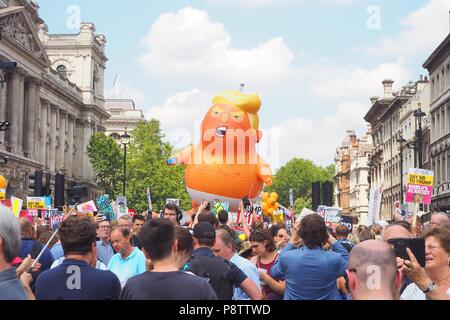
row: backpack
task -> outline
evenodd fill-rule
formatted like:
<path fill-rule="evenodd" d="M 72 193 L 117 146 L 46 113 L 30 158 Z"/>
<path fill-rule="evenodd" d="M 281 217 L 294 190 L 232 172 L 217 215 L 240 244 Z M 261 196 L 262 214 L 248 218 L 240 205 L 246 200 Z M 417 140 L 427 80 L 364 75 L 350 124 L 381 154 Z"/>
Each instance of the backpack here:
<path fill-rule="evenodd" d="M 230 275 L 231 273 L 231 263 L 222 257 L 199 256 L 192 256 L 189 261 L 187 271 L 189 271 L 196 275 L 207 279 L 209 283 L 216 293 L 219 300 L 232 300 L 234 288 Z"/>

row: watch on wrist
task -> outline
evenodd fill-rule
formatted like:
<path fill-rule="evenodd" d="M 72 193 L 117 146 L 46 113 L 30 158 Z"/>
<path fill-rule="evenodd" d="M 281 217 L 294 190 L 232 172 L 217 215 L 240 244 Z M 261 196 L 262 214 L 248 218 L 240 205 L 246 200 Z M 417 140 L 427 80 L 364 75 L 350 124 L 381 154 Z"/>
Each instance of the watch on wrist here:
<path fill-rule="evenodd" d="M 436 284 L 433 282 L 432 282 L 428 284 L 425 290 L 421 290 L 426 294 L 433 291 L 436 287 Z"/>

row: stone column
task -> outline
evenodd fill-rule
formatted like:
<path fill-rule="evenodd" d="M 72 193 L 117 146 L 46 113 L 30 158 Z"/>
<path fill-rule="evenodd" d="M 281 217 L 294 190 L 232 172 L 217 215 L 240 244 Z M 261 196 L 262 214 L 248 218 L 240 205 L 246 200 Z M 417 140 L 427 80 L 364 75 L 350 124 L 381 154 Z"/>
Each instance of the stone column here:
<path fill-rule="evenodd" d="M 71 115 L 68 115 L 68 126 L 67 135 L 68 150 L 66 154 L 66 162 L 67 176 L 71 179 L 74 175 L 72 165 L 73 167 L 73 159 L 74 147 L 73 149 L 74 141 L 74 133 L 75 117 Z"/>
<path fill-rule="evenodd" d="M 42 82 L 41 80 L 36 80 L 36 88 L 35 92 L 36 96 L 35 97 L 36 105 L 35 132 L 36 132 L 34 138 L 34 159 L 40 163 L 41 153 L 40 142 L 38 138 L 40 136 L 42 140 L 41 121 L 40 122 L 41 117 L 41 110 L 42 112 L 41 103 L 41 99 L 40 94 Z M 41 164 L 44 165 L 43 161 Z"/>
<path fill-rule="evenodd" d="M 10 118 L 11 120 L 10 137 L 9 145 L 12 147 L 13 153 L 17 154 L 21 154 L 23 149 L 22 146 L 22 140 L 23 124 L 22 122 L 24 110 L 24 98 L 23 94 L 24 88 L 24 74 L 22 70 L 18 69 L 12 72 L 11 91 L 11 99 Z"/>
<path fill-rule="evenodd" d="M 65 152 L 66 132 L 66 124 L 67 114 L 65 111 L 61 110 L 59 112 L 60 116 L 59 119 L 60 123 L 59 130 L 59 142 L 60 140 L 59 152 L 57 169 L 60 170 L 58 169 L 66 168 L 65 163 Z"/>
<path fill-rule="evenodd" d="M 90 180 L 91 176 L 91 167 L 89 158 L 87 154 L 87 146 L 89 145 L 89 141 L 92 135 L 93 130 L 89 122 L 85 121 L 83 125 L 83 141 L 82 146 L 83 144 L 82 155 L 82 175 L 83 179 L 85 179 Z"/>
<path fill-rule="evenodd" d="M 55 172 L 57 171 L 56 164 L 56 144 L 57 132 L 56 128 L 57 116 L 57 106 L 51 104 L 49 109 L 50 115 L 50 136 L 49 153 L 48 151 L 49 159 L 49 167 L 50 171 Z"/>
<path fill-rule="evenodd" d="M 39 156 L 40 154 L 40 163 L 44 165 L 46 168 L 49 164 L 48 163 L 48 159 L 46 158 L 47 140 L 48 129 L 49 121 L 48 122 L 49 105 L 47 101 L 43 101 L 41 105 L 40 123 L 41 139 L 39 146 L 40 151 Z"/>
<path fill-rule="evenodd" d="M 6 116 L 7 98 L 7 91 L 9 88 L 9 82 L 5 84 L 4 83 L 3 89 L 0 85 L 0 122 L 5 121 L 7 120 Z M 5 141 L 5 132 L 0 132 L 0 148 L 4 147 Z"/>
<path fill-rule="evenodd" d="M 26 140 L 25 150 L 29 158 L 34 159 L 35 157 L 34 151 L 35 145 L 35 140 L 37 132 L 36 120 L 37 110 L 36 92 L 37 86 L 37 82 L 32 78 L 28 81 L 27 100 L 27 113 L 25 131 L 24 133 L 26 137 L 25 142 Z"/>
<path fill-rule="evenodd" d="M 81 176 L 81 156 L 83 151 L 82 146 L 82 125 L 79 119 L 75 119 L 74 122 L 74 148 L 75 148 L 74 152 L 75 154 L 73 158 L 72 169 L 73 174 L 74 178 L 80 178 Z"/>

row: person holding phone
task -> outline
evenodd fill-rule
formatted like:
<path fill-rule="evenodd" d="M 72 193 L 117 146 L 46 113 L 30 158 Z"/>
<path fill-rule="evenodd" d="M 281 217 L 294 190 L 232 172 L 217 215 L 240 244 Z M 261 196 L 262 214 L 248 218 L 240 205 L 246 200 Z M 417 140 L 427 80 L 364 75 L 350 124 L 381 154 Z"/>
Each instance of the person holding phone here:
<path fill-rule="evenodd" d="M 425 240 L 425 268 L 421 267 L 413 253 L 408 247 L 407 250 L 410 260 L 404 260 L 403 272 L 414 282 L 407 287 L 401 296 L 402 300 L 450 300 L 450 230 L 447 228 L 435 228 L 427 233 L 424 238 Z"/>

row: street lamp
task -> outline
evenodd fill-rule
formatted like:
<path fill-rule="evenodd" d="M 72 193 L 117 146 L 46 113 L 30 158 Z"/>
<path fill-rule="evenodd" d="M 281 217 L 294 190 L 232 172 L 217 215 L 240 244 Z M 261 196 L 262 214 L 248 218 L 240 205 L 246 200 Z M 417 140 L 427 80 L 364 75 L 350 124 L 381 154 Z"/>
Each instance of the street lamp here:
<path fill-rule="evenodd" d="M 403 145 L 406 141 L 401 134 L 400 136 L 397 140 L 397 141 L 400 145 L 400 189 L 401 193 L 400 202 L 402 205 L 403 201 Z"/>
<path fill-rule="evenodd" d="M 130 140 L 131 138 L 126 131 L 125 132 L 121 137 L 121 143 L 124 147 L 124 171 L 123 190 L 123 194 L 125 197 L 126 193 L 126 161 L 127 149 L 127 145 L 130 144 Z"/>
<path fill-rule="evenodd" d="M 419 169 L 422 169 L 423 164 L 422 149 L 422 117 L 426 116 L 426 114 L 422 111 L 421 110 L 420 105 L 422 104 L 419 103 L 419 108 L 414 112 L 414 116 L 416 120 L 416 147 L 418 151 L 418 159 Z"/>

